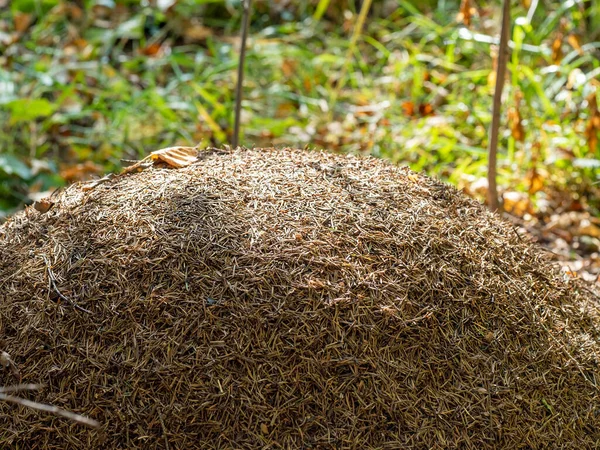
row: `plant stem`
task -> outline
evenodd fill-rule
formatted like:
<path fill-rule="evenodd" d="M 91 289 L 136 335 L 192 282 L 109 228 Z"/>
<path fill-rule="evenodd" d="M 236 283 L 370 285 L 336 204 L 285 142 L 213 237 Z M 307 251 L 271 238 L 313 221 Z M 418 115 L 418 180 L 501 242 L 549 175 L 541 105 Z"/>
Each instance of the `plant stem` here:
<path fill-rule="evenodd" d="M 497 183 L 497 155 L 499 132 L 501 105 L 502 94 L 508 57 L 508 43 L 510 23 L 510 0 L 504 0 L 501 32 L 495 88 L 493 103 L 492 122 L 490 129 L 490 134 L 488 154 L 488 206 L 493 211 L 498 211 L 499 207 Z"/>
<path fill-rule="evenodd" d="M 242 33 L 241 46 L 238 67 L 236 93 L 234 133 L 232 143 L 233 147 L 237 148 L 239 144 L 240 121 L 242 97 L 243 83 L 244 69 L 246 49 L 246 44 L 250 19 L 251 4 L 251 0 L 243 0 L 243 10 Z"/>

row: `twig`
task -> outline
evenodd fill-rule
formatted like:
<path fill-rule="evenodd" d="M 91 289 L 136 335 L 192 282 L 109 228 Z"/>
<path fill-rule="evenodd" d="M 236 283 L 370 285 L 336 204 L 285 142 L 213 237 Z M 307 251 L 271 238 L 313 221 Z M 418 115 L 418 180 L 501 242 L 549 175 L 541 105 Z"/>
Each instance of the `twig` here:
<path fill-rule="evenodd" d="M 30 408 L 40 411 L 46 412 L 69 419 L 78 423 L 94 428 L 100 428 L 100 423 L 90 418 L 64 410 L 55 406 L 36 402 L 6 394 L 5 392 L 12 392 L 20 390 L 35 390 L 41 387 L 38 385 L 17 385 L 19 386 L 6 387 L 0 388 L 0 400 Z"/>
<path fill-rule="evenodd" d="M 59 297 L 70 304 L 76 309 L 85 313 L 92 314 L 92 311 L 86 309 L 78 305 L 78 304 L 61 293 L 57 286 L 55 276 L 52 270 L 49 262 L 45 255 L 42 255 L 43 258 L 47 267 L 50 286 L 56 293 Z"/>
<path fill-rule="evenodd" d="M 86 185 L 81 188 L 85 191 L 91 190 L 103 183 L 114 179 L 135 171 L 139 169 L 145 169 L 153 165 L 152 155 L 150 155 L 141 160 L 120 160 L 126 162 L 133 162 L 134 164 L 126 167 L 118 174 L 110 173 L 102 178 L 95 180 L 91 181 Z"/>
<path fill-rule="evenodd" d="M 495 91 L 494 91 L 492 123 L 490 129 L 490 136 L 488 154 L 488 206 L 493 211 L 499 211 L 497 180 L 497 155 L 499 131 L 501 105 L 501 101 L 508 56 L 508 44 L 510 21 L 510 0 L 504 0 L 501 33 L 496 77 Z"/>
<path fill-rule="evenodd" d="M 105 176 L 99 179 L 91 181 L 81 188 L 85 191 L 94 189 L 94 188 L 103 183 L 111 180 L 116 176 L 114 173 L 110 173 Z"/>
<path fill-rule="evenodd" d="M 240 127 L 242 94 L 244 69 L 246 50 L 246 44 L 250 18 L 251 4 L 251 0 L 243 0 L 243 11 L 242 34 L 240 54 L 238 66 L 236 94 L 234 133 L 232 143 L 233 148 L 237 148 L 239 144 L 239 135 Z"/>

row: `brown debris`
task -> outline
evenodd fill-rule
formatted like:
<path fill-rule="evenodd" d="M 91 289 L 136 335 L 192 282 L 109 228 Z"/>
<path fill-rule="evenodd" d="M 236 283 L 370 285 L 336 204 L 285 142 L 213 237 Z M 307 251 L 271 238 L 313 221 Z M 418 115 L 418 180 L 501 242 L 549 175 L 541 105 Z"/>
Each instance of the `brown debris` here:
<path fill-rule="evenodd" d="M 67 420 L 40 414 L 27 408 L 0 403 L 1 445 L 32 448 L 332 448 L 596 448 L 600 442 L 600 405 L 598 393 L 598 298 L 588 289 L 564 277 L 532 243 L 482 206 L 440 182 L 378 160 L 295 150 L 240 150 L 203 152 L 203 160 L 181 169 L 154 167 L 112 179 L 86 192 L 79 183 L 56 195 L 54 207 L 43 215 L 31 207 L 0 226 L 0 326 L 3 348 L 18 367 L 23 383 L 45 384 L 44 391 L 27 393 L 30 400 L 58 406 L 101 423 L 99 431 L 77 426 Z M 60 293 L 74 303 L 55 301 L 48 266 Z M 12 384 L 11 371 L 0 371 L 0 386 Z M 74 304 L 93 313 L 82 313 Z"/>

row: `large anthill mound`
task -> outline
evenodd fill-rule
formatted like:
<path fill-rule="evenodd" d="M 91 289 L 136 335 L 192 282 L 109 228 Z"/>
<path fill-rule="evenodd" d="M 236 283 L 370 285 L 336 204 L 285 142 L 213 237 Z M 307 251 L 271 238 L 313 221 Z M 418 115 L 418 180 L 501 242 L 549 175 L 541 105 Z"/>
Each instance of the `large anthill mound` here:
<path fill-rule="evenodd" d="M 593 295 L 565 280 L 525 238 L 480 205 L 442 183 L 377 160 L 291 150 L 204 151 L 196 164 L 180 169 L 153 167 L 139 173 L 124 175 L 90 189 L 75 184 L 56 196 L 54 207 L 45 213 L 29 208 L 0 227 L 0 350 L 8 352 L 20 372 L 22 383 L 44 383 L 43 391 L 22 395 L 97 419 L 103 425 L 99 431 L 15 405 L 0 404 L 0 445 L 33 448 L 432 448 L 597 448 L 600 442 L 600 406 L 598 392 L 598 305 Z M 0 385 L 16 384 L 14 371 L 0 371 Z"/>

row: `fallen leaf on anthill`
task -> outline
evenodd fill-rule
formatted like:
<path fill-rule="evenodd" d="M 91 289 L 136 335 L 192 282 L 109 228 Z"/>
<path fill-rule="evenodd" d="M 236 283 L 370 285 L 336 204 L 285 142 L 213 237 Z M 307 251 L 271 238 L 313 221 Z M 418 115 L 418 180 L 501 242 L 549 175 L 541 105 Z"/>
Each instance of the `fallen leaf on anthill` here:
<path fill-rule="evenodd" d="M 156 161 L 163 161 L 172 167 L 179 168 L 187 166 L 196 161 L 198 156 L 198 149 L 195 147 L 170 147 L 158 150 L 153 152 L 149 155 L 151 160 Z"/>
<path fill-rule="evenodd" d="M 47 212 L 54 206 L 55 202 L 49 199 L 49 198 L 45 198 L 40 200 L 33 203 L 33 207 L 38 211 L 43 214 Z"/>

